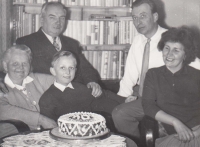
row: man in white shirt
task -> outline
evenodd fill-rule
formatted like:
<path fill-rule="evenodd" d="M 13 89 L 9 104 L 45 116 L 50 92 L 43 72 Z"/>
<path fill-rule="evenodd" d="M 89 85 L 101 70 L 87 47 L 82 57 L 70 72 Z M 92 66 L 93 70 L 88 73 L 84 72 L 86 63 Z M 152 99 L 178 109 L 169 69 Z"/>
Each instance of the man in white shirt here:
<path fill-rule="evenodd" d="M 120 87 L 118 95 L 125 97 L 129 97 L 129 99 L 135 99 L 134 101 L 122 104 L 118 106 L 113 110 L 112 115 L 115 125 L 118 131 L 123 134 L 132 138 L 139 138 L 139 132 L 138 127 L 139 121 L 143 118 L 144 114 L 143 109 L 141 104 L 141 100 L 140 96 L 137 100 L 138 95 L 137 91 L 133 90 L 136 85 L 140 83 L 140 77 L 141 73 L 143 56 L 145 44 L 146 44 L 148 39 L 150 39 L 149 65 L 148 68 L 159 67 L 164 65 L 162 54 L 157 48 L 157 45 L 160 40 L 162 33 L 167 30 L 159 26 L 157 22 L 158 18 L 158 15 L 155 4 L 150 0 L 141 0 L 133 3 L 133 7 L 132 12 L 133 22 L 138 32 L 134 39 L 131 47 L 128 54 L 126 63 L 124 76 L 120 82 Z M 200 70 L 200 61 L 198 58 L 190 65 Z"/>

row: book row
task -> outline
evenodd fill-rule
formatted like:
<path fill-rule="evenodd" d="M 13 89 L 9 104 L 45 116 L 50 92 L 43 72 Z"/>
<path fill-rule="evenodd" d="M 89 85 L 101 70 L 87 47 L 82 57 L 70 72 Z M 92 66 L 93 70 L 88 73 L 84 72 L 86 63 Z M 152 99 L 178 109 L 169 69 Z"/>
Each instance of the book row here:
<path fill-rule="evenodd" d="M 48 1 L 48 2 L 53 1 L 58 1 L 62 3 L 66 6 L 93 6 L 110 7 L 124 7 L 128 6 L 131 7 L 133 0 L 14 0 L 14 2 L 19 3 L 35 3 L 42 4 Z"/>
<path fill-rule="evenodd" d="M 65 6 L 71 5 L 74 6 L 95 6 L 110 7 L 116 7 L 127 6 L 131 6 L 132 3 L 131 0 L 61 0 L 62 3 L 66 5 Z"/>
<path fill-rule="evenodd" d="M 49 0 L 13 0 L 14 3 L 28 3 L 32 4 L 33 3 L 42 4 L 47 2 Z"/>
<path fill-rule="evenodd" d="M 99 45 L 108 44 L 112 45 L 113 44 L 131 44 L 133 39 L 133 38 L 137 32 L 133 24 L 132 20 L 111 21 L 83 21 L 69 20 L 68 23 L 66 31 L 65 30 L 64 35 L 68 36 L 77 40 L 82 44 L 84 45 L 95 44 Z"/>
<path fill-rule="evenodd" d="M 101 79 L 106 80 L 120 79 L 123 77 L 126 60 L 128 52 L 128 50 L 125 50 L 121 51 L 83 51 L 83 53 L 85 57 L 92 65 L 98 72 L 100 75 Z"/>
<path fill-rule="evenodd" d="M 131 44 L 133 38 L 137 32 L 133 24 L 132 20 L 120 19 L 116 20 L 112 19 L 114 20 L 84 20 L 78 21 L 80 20 L 68 20 L 66 30 L 64 31 L 64 35 L 68 36 L 77 40 L 82 44 L 85 45 L 94 44 L 98 45 L 109 44 Z M 37 31 L 40 27 L 40 18 L 39 14 L 31 14 L 23 12 L 23 6 L 14 6 L 13 8 L 14 14 L 13 12 L 12 42 L 15 42 L 16 39 L 23 36 L 30 34 Z"/>

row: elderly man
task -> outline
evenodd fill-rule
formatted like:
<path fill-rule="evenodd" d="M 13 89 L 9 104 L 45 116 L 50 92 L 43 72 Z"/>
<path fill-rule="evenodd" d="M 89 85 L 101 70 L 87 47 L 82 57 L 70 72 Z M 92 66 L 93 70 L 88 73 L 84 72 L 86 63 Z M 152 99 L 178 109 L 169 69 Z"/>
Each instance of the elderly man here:
<path fill-rule="evenodd" d="M 66 18 L 67 12 L 63 4 L 59 2 L 47 2 L 42 6 L 41 13 L 41 23 L 42 27 L 35 33 L 17 39 L 16 44 L 24 44 L 28 46 L 31 50 L 33 54 L 33 59 L 32 64 L 33 68 L 33 72 L 47 73 L 50 74 L 50 70 L 51 60 L 54 54 L 62 50 L 69 51 L 75 54 L 78 60 L 78 70 L 75 77 L 74 81 L 79 82 L 85 84 L 88 88 L 92 88 L 92 95 L 97 97 L 102 93 L 101 88 L 98 83 L 99 76 L 96 70 L 92 66 L 85 58 L 81 52 L 82 49 L 79 42 L 71 38 L 62 35 L 66 25 Z"/>
<path fill-rule="evenodd" d="M 128 55 L 125 70 L 124 76 L 120 82 L 120 89 L 118 93 L 120 96 L 132 98 L 137 100 L 117 106 L 114 110 L 112 114 L 115 125 L 119 132 L 123 133 L 125 135 L 129 136 L 133 138 L 139 138 L 140 134 L 138 128 L 139 121 L 143 118 L 144 114 L 143 109 L 141 103 L 142 96 L 142 92 L 143 88 L 142 89 L 143 82 L 145 75 L 145 70 L 147 71 L 148 68 L 159 67 L 164 65 L 162 54 L 157 48 L 157 45 L 161 37 L 162 33 L 167 30 L 159 26 L 157 22 L 159 17 L 156 7 L 155 3 L 151 0 L 138 0 L 133 3 L 132 14 L 133 22 L 138 32 L 138 35 L 134 39 Z M 200 61 L 197 57 L 194 63 L 193 61 L 190 65 L 200 70 Z M 147 66 L 147 69 L 142 70 L 144 59 L 146 59 L 149 58 Z M 139 83 L 140 88 L 132 89 Z M 147 50 L 149 54 L 143 54 L 146 53 Z"/>

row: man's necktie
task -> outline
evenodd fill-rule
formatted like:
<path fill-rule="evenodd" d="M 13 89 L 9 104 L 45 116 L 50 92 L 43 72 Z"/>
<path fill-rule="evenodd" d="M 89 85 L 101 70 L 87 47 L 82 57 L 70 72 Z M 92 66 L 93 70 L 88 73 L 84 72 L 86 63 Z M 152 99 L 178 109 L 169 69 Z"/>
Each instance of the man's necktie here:
<path fill-rule="evenodd" d="M 148 39 L 146 44 L 145 45 L 144 51 L 143 55 L 142 68 L 140 79 L 139 90 L 139 96 L 142 97 L 142 95 L 144 83 L 145 78 L 147 70 L 148 70 L 149 62 L 150 45 L 150 43 L 151 39 Z"/>
<path fill-rule="evenodd" d="M 58 43 L 56 41 L 56 37 L 54 37 L 53 40 L 53 44 L 56 50 L 59 51 L 60 51 L 60 47 Z"/>

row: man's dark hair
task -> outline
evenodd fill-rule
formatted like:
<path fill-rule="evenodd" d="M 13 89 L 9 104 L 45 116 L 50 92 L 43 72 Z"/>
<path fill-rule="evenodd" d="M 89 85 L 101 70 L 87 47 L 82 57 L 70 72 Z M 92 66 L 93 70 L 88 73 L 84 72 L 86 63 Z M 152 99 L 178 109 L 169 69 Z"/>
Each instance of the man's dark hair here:
<path fill-rule="evenodd" d="M 155 13 L 157 13 L 156 3 L 155 5 L 154 1 L 150 0 L 136 0 L 136 1 L 132 3 L 132 9 L 135 7 L 137 7 L 143 4 L 148 4 L 150 7 L 152 14 Z"/>
<path fill-rule="evenodd" d="M 51 1 L 51 2 L 44 3 L 42 6 L 41 13 L 42 17 L 46 12 L 48 7 L 53 6 L 61 6 L 65 12 L 66 15 L 67 11 L 65 7 L 65 5 L 64 5 L 60 2 Z"/>

